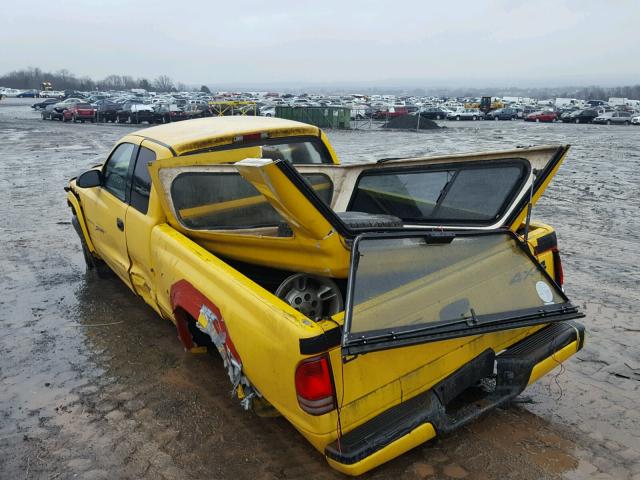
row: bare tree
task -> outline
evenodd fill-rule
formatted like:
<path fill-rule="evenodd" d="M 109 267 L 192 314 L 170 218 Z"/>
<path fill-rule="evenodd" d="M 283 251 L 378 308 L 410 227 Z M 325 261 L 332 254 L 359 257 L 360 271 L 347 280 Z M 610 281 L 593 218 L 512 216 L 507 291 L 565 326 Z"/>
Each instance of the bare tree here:
<path fill-rule="evenodd" d="M 171 91 L 174 87 L 173 80 L 169 77 L 165 75 L 161 75 L 155 79 L 153 83 L 154 86 L 158 91 L 165 92 Z"/>

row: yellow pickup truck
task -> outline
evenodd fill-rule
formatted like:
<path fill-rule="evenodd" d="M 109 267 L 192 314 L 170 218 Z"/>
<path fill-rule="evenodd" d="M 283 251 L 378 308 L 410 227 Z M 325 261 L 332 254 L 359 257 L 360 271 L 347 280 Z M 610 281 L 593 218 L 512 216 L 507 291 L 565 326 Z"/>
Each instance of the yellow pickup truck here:
<path fill-rule="evenodd" d="M 65 189 L 88 268 L 105 277 L 112 271 L 161 316 L 173 322 L 185 349 L 205 347 L 221 356 L 231 381 L 231 390 L 244 408 L 274 408 L 323 454 L 332 467 L 350 475 L 359 475 L 438 435 L 446 434 L 494 407 L 507 403 L 532 383 L 582 348 L 585 329 L 573 320 L 583 316 L 562 291 L 562 267 L 553 228 L 530 221 L 530 211 L 567 155 L 568 146 L 545 146 L 486 153 L 381 160 L 369 163 L 341 164 L 323 131 L 313 126 L 275 118 L 219 116 L 148 128 L 124 136 L 102 164 L 71 180 Z"/>

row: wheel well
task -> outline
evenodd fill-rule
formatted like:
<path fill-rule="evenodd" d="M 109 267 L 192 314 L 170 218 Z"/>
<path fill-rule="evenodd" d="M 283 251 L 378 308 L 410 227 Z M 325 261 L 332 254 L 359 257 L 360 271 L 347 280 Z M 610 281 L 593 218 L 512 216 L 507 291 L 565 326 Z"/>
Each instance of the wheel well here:
<path fill-rule="evenodd" d="M 196 323 L 196 319 L 188 312 L 184 308 L 177 306 L 174 310 L 174 317 L 176 321 L 176 326 L 178 333 L 178 337 L 185 348 L 189 350 L 194 347 L 199 346 L 207 347 L 208 348 L 213 346 L 211 339 L 197 328 Z"/>

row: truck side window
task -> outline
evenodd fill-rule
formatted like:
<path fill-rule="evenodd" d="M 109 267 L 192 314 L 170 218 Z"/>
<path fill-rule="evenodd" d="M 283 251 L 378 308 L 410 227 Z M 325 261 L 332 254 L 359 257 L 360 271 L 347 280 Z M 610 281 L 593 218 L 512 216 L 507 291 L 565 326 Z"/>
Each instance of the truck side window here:
<path fill-rule="evenodd" d="M 140 147 L 133 175 L 131 195 L 130 202 L 132 207 L 144 214 L 147 214 L 150 193 L 151 181 L 148 168 L 148 164 L 156 159 L 156 153 L 146 147 Z"/>
<path fill-rule="evenodd" d="M 104 188 L 122 201 L 126 201 L 127 179 L 132 154 L 136 146 L 130 143 L 122 143 L 115 149 L 106 164 L 103 172 L 104 180 Z"/>

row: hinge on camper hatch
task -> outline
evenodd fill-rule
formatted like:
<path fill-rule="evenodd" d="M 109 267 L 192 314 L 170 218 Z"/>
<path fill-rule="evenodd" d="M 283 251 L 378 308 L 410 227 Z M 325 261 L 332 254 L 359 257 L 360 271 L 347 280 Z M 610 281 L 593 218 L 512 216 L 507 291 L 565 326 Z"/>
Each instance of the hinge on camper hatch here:
<path fill-rule="evenodd" d="M 525 247 L 528 243 L 528 237 L 530 225 L 532 206 L 532 200 L 534 189 L 535 182 L 537 178 L 537 173 L 538 173 L 537 169 L 533 169 L 532 173 L 533 177 L 532 179 L 531 186 L 529 194 L 529 198 L 527 206 L 527 211 L 525 223 L 524 234 L 524 238 L 523 243 L 524 241 Z"/>

